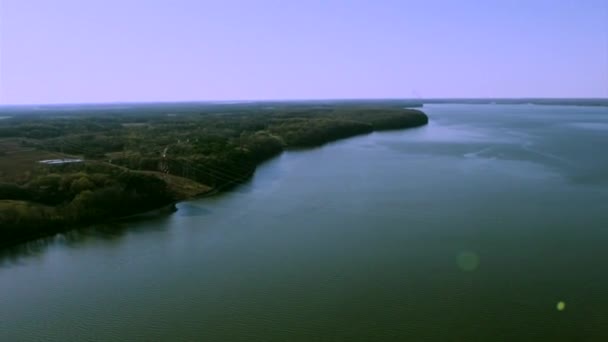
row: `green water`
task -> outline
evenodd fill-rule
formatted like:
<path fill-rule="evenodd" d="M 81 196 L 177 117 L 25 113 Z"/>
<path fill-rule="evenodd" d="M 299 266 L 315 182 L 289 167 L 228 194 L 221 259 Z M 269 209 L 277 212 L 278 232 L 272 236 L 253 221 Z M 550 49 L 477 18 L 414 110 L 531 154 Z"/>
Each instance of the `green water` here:
<path fill-rule="evenodd" d="M 261 166 L 252 181 L 222 196 L 181 203 L 174 214 L 116 226 L 91 229 L 32 243 L 4 253 L 0 262 L 0 341 L 155 341 L 532 341 L 608 341 L 608 108 L 522 105 L 435 105 L 424 106 L 432 121 L 427 127 L 363 136 L 337 142 L 318 149 L 286 153 Z"/>

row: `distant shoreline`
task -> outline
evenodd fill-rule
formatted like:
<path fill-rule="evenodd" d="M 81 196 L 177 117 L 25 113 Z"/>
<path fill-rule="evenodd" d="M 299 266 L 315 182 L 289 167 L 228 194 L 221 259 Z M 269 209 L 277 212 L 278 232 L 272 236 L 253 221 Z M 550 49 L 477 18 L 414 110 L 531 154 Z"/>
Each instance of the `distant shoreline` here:
<path fill-rule="evenodd" d="M 608 106 L 608 98 L 545 98 L 533 97 L 527 98 L 406 98 L 400 99 L 394 98 L 378 99 L 314 99 L 256 100 L 227 100 L 215 101 L 211 100 L 197 101 L 169 101 L 157 102 L 135 101 L 131 102 L 67 103 L 27 104 L 0 104 L 0 117 L 12 112 L 35 111 L 47 112 L 84 109 L 117 111 L 137 107 L 149 108 L 154 107 L 158 108 L 179 106 L 187 107 L 191 106 L 202 107 L 233 105 L 273 105 L 296 104 L 360 104 L 399 103 L 408 108 L 419 108 L 426 104 L 528 104 L 547 105 Z"/>
<path fill-rule="evenodd" d="M 591 98 L 587 99 L 562 99 L 523 98 L 519 99 L 433 99 L 421 100 L 422 103 L 427 104 L 484 104 L 488 105 L 492 104 L 501 105 L 514 105 L 518 104 L 523 105 L 544 105 L 567 106 L 580 106 L 603 107 L 608 107 L 608 99 L 600 99 L 602 98 L 594 99 Z"/>

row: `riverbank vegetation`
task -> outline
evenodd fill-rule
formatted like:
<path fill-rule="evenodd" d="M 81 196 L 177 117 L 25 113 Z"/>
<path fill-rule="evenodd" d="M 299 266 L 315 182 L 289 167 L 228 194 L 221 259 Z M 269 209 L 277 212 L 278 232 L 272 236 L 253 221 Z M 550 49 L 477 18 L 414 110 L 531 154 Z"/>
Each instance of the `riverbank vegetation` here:
<path fill-rule="evenodd" d="M 0 114 L 7 118 L 0 121 L 0 247 L 36 237 L 52 234 L 68 228 L 144 212 L 201 194 L 225 190 L 251 177 L 257 165 L 287 149 L 317 146 L 339 139 L 379 130 L 398 129 L 427 124 L 427 116 L 415 109 L 404 109 L 405 103 L 396 100 L 385 102 L 348 102 L 197 104 L 177 104 L 63 107 L 42 110 L 4 109 Z M 54 160 L 45 165 L 41 160 Z"/>

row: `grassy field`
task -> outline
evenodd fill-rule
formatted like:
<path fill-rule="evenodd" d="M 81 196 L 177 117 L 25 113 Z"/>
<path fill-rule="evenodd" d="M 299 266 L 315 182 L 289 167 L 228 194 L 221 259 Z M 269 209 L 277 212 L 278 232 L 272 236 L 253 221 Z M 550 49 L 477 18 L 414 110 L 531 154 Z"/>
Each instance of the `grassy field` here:
<path fill-rule="evenodd" d="M 0 139 L 0 180 L 7 182 L 22 182 L 26 181 L 31 177 L 31 173 L 39 167 L 39 160 L 55 159 L 63 156 L 69 158 L 74 156 L 66 155 L 29 146 L 23 146 L 20 139 L 10 138 L 8 139 Z"/>

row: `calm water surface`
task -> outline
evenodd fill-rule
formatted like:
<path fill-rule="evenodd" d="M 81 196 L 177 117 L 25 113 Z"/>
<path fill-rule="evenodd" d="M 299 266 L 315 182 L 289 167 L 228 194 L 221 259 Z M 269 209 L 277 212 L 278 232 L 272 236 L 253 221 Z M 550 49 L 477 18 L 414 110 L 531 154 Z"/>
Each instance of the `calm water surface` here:
<path fill-rule="evenodd" d="M 313 150 L 286 153 L 260 167 L 252 181 L 225 195 L 181 203 L 176 213 L 122 226 L 91 229 L 32 243 L 3 254 L 0 260 L 0 341 L 114 341 L 118 340 L 265 341 L 366 341 L 370 340 L 453 341 L 608 341 L 608 108 L 520 105 L 429 105 L 424 108 L 432 119 L 428 127 L 356 137 Z"/>

